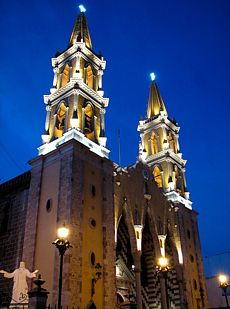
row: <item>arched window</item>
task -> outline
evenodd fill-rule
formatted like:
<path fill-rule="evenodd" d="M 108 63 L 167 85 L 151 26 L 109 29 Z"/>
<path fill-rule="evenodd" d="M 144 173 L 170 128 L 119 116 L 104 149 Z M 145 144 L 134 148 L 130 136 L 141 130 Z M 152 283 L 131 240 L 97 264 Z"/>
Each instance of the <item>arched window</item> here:
<path fill-rule="evenodd" d="M 178 193 L 178 194 L 182 195 L 184 191 L 184 187 L 183 178 L 182 172 L 180 171 L 176 165 L 174 167 L 175 178 L 176 186 L 176 190 Z"/>
<path fill-rule="evenodd" d="M 87 137 L 92 140 L 94 139 L 94 133 L 93 135 L 94 129 L 94 114 L 93 109 L 90 103 L 87 103 L 85 107 L 85 120 L 84 133 L 86 136 Z"/>
<path fill-rule="evenodd" d="M 176 152 L 175 149 L 175 143 L 173 135 L 170 131 L 168 135 L 169 148 L 171 149 L 175 152 Z"/>
<path fill-rule="evenodd" d="M 88 309 L 97 309 L 95 304 L 93 303 L 95 302 L 91 303 L 88 307 Z"/>
<path fill-rule="evenodd" d="M 69 77 L 70 69 L 68 64 L 66 64 L 64 69 L 62 73 L 62 81 L 61 85 L 62 87 L 66 85 L 69 81 Z"/>
<path fill-rule="evenodd" d="M 65 124 L 66 108 L 64 102 L 62 102 L 58 110 L 56 117 L 55 130 L 55 134 L 54 134 L 56 138 L 58 138 L 62 136 L 64 132 Z"/>
<path fill-rule="evenodd" d="M 153 173 L 154 179 L 160 189 L 162 186 L 162 180 L 161 171 L 159 167 L 157 166 L 155 166 L 153 170 Z"/>
<path fill-rule="evenodd" d="M 85 83 L 91 88 L 93 88 L 93 73 L 92 69 L 90 65 L 88 65 L 85 70 Z"/>
<path fill-rule="evenodd" d="M 159 153 L 158 152 L 158 145 L 157 138 L 155 134 L 156 133 L 152 133 L 151 139 L 152 153 L 153 154 Z"/>

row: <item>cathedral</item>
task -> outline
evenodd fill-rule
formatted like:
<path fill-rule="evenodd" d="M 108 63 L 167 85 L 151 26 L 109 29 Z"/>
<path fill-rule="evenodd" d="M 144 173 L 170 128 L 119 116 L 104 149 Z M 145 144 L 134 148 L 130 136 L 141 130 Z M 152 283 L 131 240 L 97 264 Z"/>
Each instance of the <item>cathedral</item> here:
<path fill-rule="evenodd" d="M 199 309 L 208 307 L 197 221 L 197 212 L 192 209 L 192 205 L 186 183 L 185 170 L 186 161 L 183 157 L 179 143 L 179 124 L 168 115 L 166 107 L 153 75 L 147 103 L 143 102 L 143 110 L 147 107 L 146 118 L 139 121 L 137 128 L 140 134 L 140 141 L 137 147 L 138 155 L 135 163 L 124 168 L 109 160 L 109 150 L 106 146 L 105 113 L 110 100 L 104 97 L 103 78 L 106 62 L 102 55 L 94 52 L 85 13 L 79 12 L 67 48 L 51 59 L 54 75 L 50 93 L 44 96 L 46 116 L 41 145 L 38 149 L 38 155 L 30 161 L 31 170 L 0 185 L 0 268 L 12 272 L 23 260 L 29 270 L 38 269 L 45 282 L 44 286 L 49 292 L 47 305 L 56 305 L 58 300 L 59 256 L 58 251 L 52 243 L 57 237 L 57 229 L 64 224 L 70 229 L 69 240 L 72 246 L 64 255 L 63 271 L 62 304 L 63 308 L 104 309 L 127 308 L 150 309 Z M 2 305 L 10 305 L 12 282 L 0 276 L 0 301 Z M 94 280 L 98 265 L 100 266 L 100 276 Z"/>

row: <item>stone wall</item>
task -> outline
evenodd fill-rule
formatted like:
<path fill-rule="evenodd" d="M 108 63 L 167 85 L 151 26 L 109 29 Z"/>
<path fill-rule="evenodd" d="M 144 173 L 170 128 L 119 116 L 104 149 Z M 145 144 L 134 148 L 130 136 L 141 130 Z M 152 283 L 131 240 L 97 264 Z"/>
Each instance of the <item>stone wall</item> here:
<path fill-rule="evenodd" d="M 5 183 L 0 186 L 0 269 L 11 272 L 18 268 L 19 264 L 22 259 L 22 251 L 24 239 L 25 225 L 27 209 L 28 194 L 30 183 L 30 172 L 27 172 Z M 11 297 L 11 293 L 13 281 L 12 279 L 7 279 L 0 275 L 0 304 L 9 304 Z"/>

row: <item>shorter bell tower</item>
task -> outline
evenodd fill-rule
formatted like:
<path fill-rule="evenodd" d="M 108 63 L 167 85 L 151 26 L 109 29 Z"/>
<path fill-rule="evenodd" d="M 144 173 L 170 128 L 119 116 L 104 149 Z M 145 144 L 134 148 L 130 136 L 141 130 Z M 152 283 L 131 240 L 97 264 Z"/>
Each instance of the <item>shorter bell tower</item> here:
<path fill-rule="evenodd" d="M 83 144 L 102 157 L 108 158 L 109 151 L 106 147 L 106 142 L 104 116 L 106 107 L 108 106 L 109 99 L 104 97 L 104 92 L 102 88 L 102 78 L 106 63 L 101 55 L 94 52 L 92 48 L 92 43 L 84 11 L 82 9 L 76 20 L 69 42 L 67 49 L 63 52 L 58 52 L 54 58 L 52 58 L 52 63 L 54 75 L 52 88 L 50 90 L 50 94 L 44 96 L 44 102 L 46 105 L 46 112 L 45 130 L 42 136 L 42 141 L 43 145 L 39 147 L 39 154 L 45 154 L 57 148 L 57 146 L 73 138 L 79 141 Z"/>
<path fill-rule="evenodd" d="M 179 132 L 180 128 L 175 119 L 169 119 L 167 111 L 164 102 L 161 96 L 156 82 L 154 73 L 151 73 L 152 82 L 150 88 L 147 110 L 147 114 L 145 119 L 139 121 L 138 130 L 140 133 L 141 140 L 139 146 L 139 160 L 147 164 L 151 169 L 155 180 L 158 186 L 170 200 L 179 202 L 185 205 L 186 207 L 191 208 L 192 203 L 189 199 L 189 193 L 186 186 L 185 169 L 186 160 L 182 159 L 182 154 L 179 145 Z"/>

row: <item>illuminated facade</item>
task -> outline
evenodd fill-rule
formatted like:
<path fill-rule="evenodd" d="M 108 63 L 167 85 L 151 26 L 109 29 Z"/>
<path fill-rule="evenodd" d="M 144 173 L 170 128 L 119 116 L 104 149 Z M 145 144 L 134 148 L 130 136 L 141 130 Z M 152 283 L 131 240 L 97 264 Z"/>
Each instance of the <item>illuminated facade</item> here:
<path fill-rule="evenodd" d="M 0 219 L 4 226 L 0 230 L 0 253 L 2 257 L 0 268 L 11 270 L 21 260 L 25 261 L 28 268 L 39 270 L 46 281 L 45 287 L 50 292 L 48 304 L 57 304 L 59 256 L 51 242 L 56 239 L 56 229 L 65 222 L 70 230 L 70 241 L 73 247 L 66 253 L 64 261 L 63 292 L 63 305 L 70 307 L 107 309 L 120 308 L 156 309 L 179 308 L 199 309 L 206 306 L 207 302 L 197 223 L 197 213 L 192 210 L 184 174 L 186 161 L 182 159 L 178 138 L 179 127 L 175 121 L 170 120 L 155 81 L 151 85 L 146 119 L 139 122 L 138 129 L 140 133 L 139 158 L 135 164 L 122 168 L 110 161 L 106 141 L 104 116 L 109 100 L 105 98 L 102 86 L 102 78 L 106 63 L 102 56 L 94 52 L 85 15 L 83 11 L 77 17 L 67 49 L 52 59 L 54 75 L 53 84 L 49 95 L 44 96 L 46 112 L 45 128 L 38 156 L 30 162 L 31 171 L 0 186 L 2 196 L 0 202 Z M 9 258 L 7 243 L 10 236 L 20 249 Z M 102 278 L 92 287 L 92 280 L 95 275 L 95 266 L 98 262 L 102 267 Z M 168 262 L 167 276 L 159 271 L 158 262 L 160 258 L 167 258 Z M 15 216 L 21 220 L 20 233 L 10 228 L 11 218 Z M 7 294 L 5 286 L 0 281 L 0 291 Z M 17 208 L 20 200 L 23 207 Z M 9 296 L 4 296 L 6 303 Z"/>

